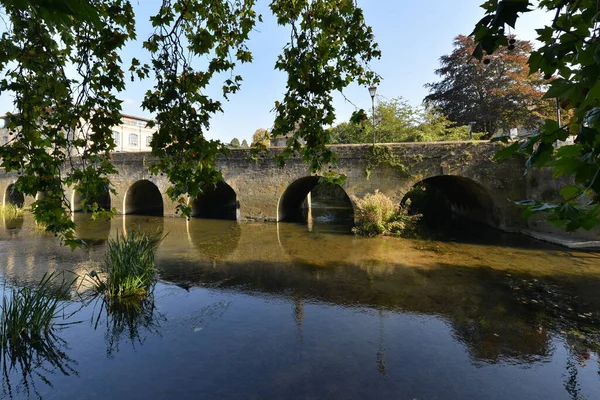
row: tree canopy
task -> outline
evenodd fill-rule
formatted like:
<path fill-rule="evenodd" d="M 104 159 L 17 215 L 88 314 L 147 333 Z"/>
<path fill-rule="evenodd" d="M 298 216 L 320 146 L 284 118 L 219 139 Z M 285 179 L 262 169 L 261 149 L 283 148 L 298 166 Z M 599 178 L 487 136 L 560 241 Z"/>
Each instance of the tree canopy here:
<path fill-rule="evenodd" d="M 473 38 L 461 35 L 454 38 L 454 49 L 450 54 L 440 57 L 441 66 L 435 73 L 441 77 L 441 81 L 425 85 L 431 93 L 425 99 L 441 110 L 450 120 L 462 125 L 471 125 L 474 130 L 486 133 L 486 137 L 491 137 L 499 130 L 506 132 L 512 128 L 523 127 L 527 129 L 535 129 L 540 126 L 543 118 L 549 118 L 556 115 L 553 103 L 544 98 L 547 82 L 539 71 L 530 75 L 527 61 L 533 48 L 530 42 L 519 40 L 511 36 L 509 46 L 500 48 L 481 62 L 472 56 L 476 46 Z"/>
<path fill-rule="evenodd" d="M 544 96 L 549 99 L 559 99 L 561 107 L 571 111 L 571 116 L 567 122 L 546 119 L 540 133 L 524 141 L 512 143 L 497 155 L 501 158 L 507 157 L 519 151 L 528 155 L 527 169 L 537 166 L 551 166 L 554 178 L 569 176 L 573 179 L 571 184 L 562 188 L 561 193 L 564 200 L 556 204 L 549 204 L 533 201 L 522 202 L 529 212 L 547 212 L 550 221 L 569 230 L 584 228 L 588 229 L 600 223 L 600 40 L 599 20 L 600 4 L 595 0 L 580 0 L 576 1 L 548 0 L 533 2 L 526 0 L 488 0 L 482 6 L 486 14 L 477 24 L 472 34 L 477 44 L 473 53 L 479 60 L 485 60 L 513 45 L 509 27 L 514 28 L 520 15 L 536 9 L 550 13 L 553 17 L 550 24 L 537 29 L 540 46 L 532 51 L 528 59 L 529 69 L 532 74 L 541 74 L 548 79 L 556 77 L 549 82 L 549 89 Z M 571 135 L 576 135 L 575 144 L 557 147 L 557 143 L 565 140 Z"/>
<path fill-rule="evenodd" d="M 240 147 L 240 143 L 239 139 L 235 138 L 233 138 L 230 143 L 230 147 L 237 148 L 239 148 Z"/>
<path fill-rule="evenodd" d="M 428 141 L 469 140 L 469 132 L 467 126 L 457 126 L 436 109 L 431 107 L 414 107 L 400 97 L 388 100 L 380 100 L 377 104 L 374 115 L 369 116 L 356 122 L 343 122 L 330 129 L 332 142 L 341 144 L 358 143 L 372 143 L 374 139 L 378 143 L 386 143 Z M 375 128 L 373 128 L 373 117 L 375 121 Z"/>
<path fill-rule="evenodd" d="M 258 128 L 255 132 L 252 137 L 252 141 L 251 146 L 254 147 L 268 147 L 270 146 L 271 132 L 266 129 L 262 128 Z"/>
<path fill-rule="evenodd" d="M 227 150 L 220 141 L 207 139 L 204 135 L 214 114 L 222 111 L 221 101 L 208 95 L 208 85 L 218 84 L 225 99 L 241 89 L 243 78 L 235 73 L 236 66 L 253 61 L 252 52 L 247 46 L 249 34 L 263 18 L 256 13 L 256 0 L 164 0 L 150 19 L 153 31 L 143 40 L 143 48 L 149 55 L 150 63 L 122 59 L 124 46 L 136 38 L 134 9 L 128 0 L 56 1 L 52 2 L 0 0 L 3 30 L 0 40 L 0 95 L 14 96 L 14 110 L 8 123 L 14 139 L 0 148 L 1 168 L 21 174 L 15 184 L 16 189 L 28 196 L 45 193 L 32 207 L 35 218 L 46 225 L 48 230 L 73 243 L 73 223 L 68 216 L 70 205 L 65 196 L 65 186 L 74 187 L 84 197 L 84 209 L 106 216 L 91 199 L 112 186 L 110 178 L 115 171 L 109 155 L 115 145 L 110 128 L 120 123 L 121 102 L 117 97 L 125 88 L 125 79 L 148 79 L 148 89 L 141 106 L 156 118 L 149 126 L 158 129 L 151 142 L 153 161 L 149 170 L 155 174 L 164 173 L 172 183 L 166 194 L 179 204 L 178 211 L 189 217 L 191 211 L 183 197 L 200 195 L 203 184 L 221 180 L 222 176 L 214 167 L 218 154 Z M 277 158 L 280 163 L 297 151 L 313 172 L 319 170 L 323 164 L 335 162 L 335 154 L 325 146 L 330 138 L 325 128 L 335 120 L 332 94 L 355 82 L 364 85 L 377 83 L 378 77 L 367 65 L 381 54 L 356 0 L 271 0 L 269 6 L 279 25 L 289 28 L 289 39 L 273 66 L 287 75 L 287 90 L 274 105 L 274 137 L 293 132 L 288 148 Z"/>

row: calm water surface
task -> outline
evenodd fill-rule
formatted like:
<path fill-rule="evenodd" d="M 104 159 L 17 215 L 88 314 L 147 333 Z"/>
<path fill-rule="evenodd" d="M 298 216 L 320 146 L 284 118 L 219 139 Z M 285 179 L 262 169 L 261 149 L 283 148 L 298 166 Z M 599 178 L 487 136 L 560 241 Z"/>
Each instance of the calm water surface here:
<path fill-rule="evenodd" d="M 0 221 L 0 274 L 4 290 L 38 281 L 47 271 L 69 271 L 82 275 L 102 265 L 106 238 L 131 227 L 151 232 L 161 229 L 168 234 L 157 253 L 161 279 L 151 299 L 126 313 L 95 300 L 83 304 L 74 293 L 68 309 L 78 312 L 66 320 L 77 323 L 61 329 L 54 353 L 33 356 L 28 367 L 17 366 L 5 372 L 0 397 L 58 399 L 547 399 L 600 399 L 600 365 L 595 343 L 582 333 L 596 333 L 600 300 L 600 254 L 572 251 L 520 237 L 474 227 L 436 241 L 389 238 L 363 239 L 348 234 L 347 226 L 330 225 L 330 217 L 316 213 L 313 224 L 270 224 L 143 217 L 118 217 L 108 223 L 91 222 L 80 216 L 78 235 L 89 242 L 91 247 L 74 251 L 58 246 L 55 238 L 36 228 L 29 214 L 22 220 Z"/>

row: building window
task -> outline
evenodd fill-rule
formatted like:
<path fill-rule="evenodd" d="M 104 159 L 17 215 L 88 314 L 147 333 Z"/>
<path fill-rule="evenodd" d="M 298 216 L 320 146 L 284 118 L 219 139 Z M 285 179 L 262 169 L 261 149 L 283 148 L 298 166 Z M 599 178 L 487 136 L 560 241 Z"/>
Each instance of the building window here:
<path fill-rule="evenodd" d="M 146 139 L 146 147 L 150 147 L 151 146 L 151 142 L 152 136 L 147 136 Z"/>
<path fill-rule="evenodd" d="M 121 146 L 120 145 L 120 133 L 115 131 L 113 131 L 112 134 L 113 139 L 117 147 Z"/>
<path fill-rule="evenodd" d="M 138 135 L 136 134 L 130 134 L 129 137 L 129 145 L 137 147 L 138 145 Z"/>

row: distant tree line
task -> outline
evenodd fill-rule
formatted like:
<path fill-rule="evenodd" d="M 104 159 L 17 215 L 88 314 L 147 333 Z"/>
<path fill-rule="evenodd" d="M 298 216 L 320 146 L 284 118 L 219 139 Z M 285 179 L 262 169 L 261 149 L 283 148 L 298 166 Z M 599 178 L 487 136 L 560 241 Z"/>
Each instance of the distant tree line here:
<path fill-rule="evenodd" d="M 374 141 L 381 143 L 481 139 L 488 139 L 499 133 L 507 135 L 512 128 L 523 128 L 534 131 L 540 127 L 544 118 L 554 118 L 557 109 L 553 100 L 544 98 L 551 77 L 542 75 L 538 72 L 530 74 L 527 61 L 533 49 L 531 43 L 511 37 L 509 46 L 503 47 L 482 62 L 473 57 L 475 43 L 471 37 L 461 35 L 454 38 L 454 48 L 451 53 L 440 58 L 441 67 L 435 71 L 441 81 L 426 84 L 429 93 L 421 106 L 415 107 L 400 97 L 378 102 L 373 116 L 360 111 L 354 115 L 350 122 L 340 123 L 329 130 L 332 143 L 370 143 Z M 570 115 L 563 111 L 564 123 Z"/>
<path fill-rule="evenodd" d="M 374 140 L 379 143 L 437 141 L 460 140 L 468 140 L 470 135 L 468 126 L 459 126 L 451 121 L 436 108 L 425 106 L 414 107 L 402 98 L 396 98 L 389 100 L 380 100 L 375 109 L 375 113 L 358 122 L 344 122 L 330 129 L 332 143 L 340 144 L 361 143 L 370 143 Z"/>

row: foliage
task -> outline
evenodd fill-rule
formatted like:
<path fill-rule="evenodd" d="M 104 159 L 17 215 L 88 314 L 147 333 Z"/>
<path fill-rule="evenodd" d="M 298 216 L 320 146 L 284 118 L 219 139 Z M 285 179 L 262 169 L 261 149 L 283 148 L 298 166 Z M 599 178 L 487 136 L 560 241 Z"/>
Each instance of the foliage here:
<path fill-rule="evenodd" d="M 545 204 L 533 201 L 521 203 L 530 213 L 539 212 L 549 213 L 548 220 L 571 231 L 580 228 L 588 229 L 600 223 L 600 45 L 598 25 L 598 3 L 592 0 L 571 1 L 545 0 L 538 3 L 534 8 L 552 13 L 552 23 L 537 30 L 540 47 L 531 52 L 528 61 L 530 73 L 541 74 L 551 80 L 545 97 L 549 99 L 559 99 L 561 107 L 572 112 L 569 121 L 559 123 L 547 118 L 538 134 L 521 142 L 512 143 L 498 154 L 498 158 L 507 158 L 518 151 L 528 155 L 527 172 L 534 166 L 548 166 L 552 168 L 554 178 L 568 176 L 573 178 L 573 184 L 562 188 L 561 193 L 564 200 L 557 204 Z M 524 0 L 502 1 L 490 0 L 482 5 L 486 14 L 477 24 L 473 33 L 477 46 L 474 50 L 475 57 L 482 59 L 513 45 L 511 37 L 507 33 L 507 27 L 514 27 L 520 13 L 532 11 L 531 2 Z M 562 146 L 557 149 L 556 144 L 567 139 L 571 135 L 576 135 L 575 144 Z"/>
<path fill-rule="evenodd" d="M 406 208 L 397 205 L 388 197 L 376 190 L 373 194 L 366 194 L 362 199 L 353 197 L 353 200 L 356 204 L 356 215 L 357 225 L 353 228 L 353 232 L 359 235 L 368 236 L 384 235 L 393 236 L 399 236 L 414 230 L 416 224 L 421 215 L 409 215 Z"/>
<path fill-rule="evenodd" d="M 234 137 L 230 143 L 230 147 L 237 148 L 241 147 L 240 146 L 240 142 L 239 139 L 235 138 Z"/>
<path fill-rule="evenodd" d="M 530 75 L 527 60 L 533 48 L 530 42 L 518 40 L 511 36 L 511 48 L 504 47 L 499 51 L 487 56 L 483 64 L 471 56 L 476 45 L 471 37 L 460 35 L 454 39 L 454 48 L 451 54 L 442 56 L 440 60 L 442 66 L 435 72 L 443 79 L 438 82 L 427 84 L 430 94 L 424 99 L 442 111 L 450 120 L 461 125 L 471 125 L 474 130 L 486 133 L 488 139 L 500 129 L 506 132 L 512 128 L 521 127 L 532 129 L 539 127 L 542 118 L 555 116 L 554 104 L 543 97 L 547 83 L 539 72 Z"/>
<path fill-rule="evenodd" d="M 475 132 L 467 126 L 458 126 L 453 122 L 439 109 L 429 105 L 421 115 L 422 121 L 417 132 L 412 141 L 421 142 L 457 141 L 472 140 L 480 140 L 486 135 L 481 132 Z"/>
<path fill-rule="evenodd" d="M 85 21 L 90 24 L 96 25 L 100 24 L 99 14 L 93 5 L 88 0 L 63 0 L 52 2 L 37 0 L 30 1 L 8 0 L 4 0 L 0 3 L 24 12 L 29 10 L 36 19 L 54 25 L 68 27 L 72 26 L 74 21 Z"/>
<path fill-rule="evenodd" d="M 132 4 L 117 0 L 110 0 L 105 2 L 93 2 L 100 23 L 94 24 L 87 21 L 72 19 L 67 27 L 60 18 L 48 18 L 43 22 L 38 19 L 40 3 L 2 2 L 1 6 L 7 18 L 2 20 L 5 24 L 0 42 L 0 92 L 3 96 L 13 94 L 16 113 L 9 114 L 6 127 L 14 137 L 5 145 L 0 147 L 1 166 L 8 172 L 16 172 L 19 176 L 15 184 L 16 191 L 34 197 L 39 191 L 47 195 L 32 204 L 32 212 L 37 221 L 46 224 L 49 230 L 67 240 L 69 244 L 74 243 L 73 229 L 74 223 L 68 218 L 69 202 L 65 195 L 65 186 L 78 186 L 91 198 L 98 198 L 99 188 L 105 190 L 111 187 L 107 176 L 115 172 L 107 154 L 114 146 L 111 127 L 120 123 L 120 102 L 115 95 L 124 88 L 124 77 L 118 52 L 130 38 L 135 38 Z M 71 3 L 62 1 L 52 5 L 45 3 L 50 10 Z M 72 168 L 63 168 L 68 157 Z M 67 67 L 74 72 L 67 75 Z M 109 216 L 111 212 L 99 212 Z"/>
<path fill-rule="evenodd" d="M 252 142 L 251 146 L 254 147 L 261 147 L 265 148 L 270 146 L 271 133 L 267 130 L 262 128 L 258 128 L 255 132 L 252 137 Z"/>
<path fill-rule="evenodd" d="M 279 25 L 289 25 L 291 29 L 290 39 L 275 65 L 276 69 L 287 73 L 287 90 L 282 101 L 275 101 L 275 110 L 276 116 L 271 134 L 274 138 L 291 134 L 287 142 L 287 147 L 276 159 L 281 164 L 297 152 L 308 165 L 311 172 L 319 171 L 324 164 L 335 163 L 336 158 L 332 149 L 325 146 L 329 143 L 329 136 L 324 127 L 332 124 L 335 120 L 332 91 L 342 91 L 355 80 L 362 85 L 376 84 L 379 80 L 376 74 L 368 69 L 369 62 L 381 56 L 371 28 L 365 24 L 363 13 L 354 0 L 302 0 L 290 2 L 289 0 L 275 0 L 270 4 L 271 9 L 277 16 Z"/>
<path fill-rule="evenodd" d="M 370 148 L 370 152 L 367 161 L 367 165 L 365 171 L 368 180 L 374 170 L 381 165 L 385 165 L 396 169 L 401 176 L 408 176 L 408 168 L 403 164 L 398 156 L 394 154 L 391 147 L 383 145 L 376 145 Z"/>
<path fill-rule="evenodd" d="M 22 217 L 24 214 L 24 208 L 15 206 L 10 204 L 5 204 L 7 205 L 0 206 L 0 213 L 5 216 L 5 217 L 10 219 L 13 218 Z"/>
<path fill-rule="evenodd" d="M 247 148 L 249 147 L 248 143 L 246 139 L 243 139 L 241 143 L 241 147 L 243 148 Z"/>
<path fill-rule="evenodd" d="M 201 186 L 222 180 L 222 174 L 215 169 L 216 156 L 228 150 L 217 140 L 209 140 L 204 135 L 214 114 L 222 111 L 221 100 L 208 96 L 208 87 L 223 78 L 221 94 L 226 99 L 241 89 L 242 77 L 233 72 L 238 65 L 252 61 L 252 54 L 246 44 L 250 33 L 263 18 L 255 12 L 256 0 L 164 0 L 150 19 L 153 30 L 142 44 L 150 59 L 148 65 L 135 58 L 126 67 L 121 57 L 125 45 L 136 40 L 135 17 L 131 3 L 123 0 L 58 1 L 52 2 L 0 0 L 3 27 L 0 48 L 0 96 L 14 95 L 14 112 L 10 114 L 7 126 L 13 135 L 12 140 L 0 147 L 0 167 L 20 175 L 14 187 L 25 195 L 34 197 L 40 191 L 47 195 L 33 204 L 32 211 L 36 220 L 45 224 L 50 231 L 75 246 L 74 223 L 69 217 L 69 202 L 65 195 L 65 187 L 78 187 L 84 199 L 93 199 L 113 188 L 109 177 L 116 172 L 108 154 L 115 146 L 110 129 L 120 123 L 121 101 L 116 97 L 125 90 L 125 78 L 147 80 L 153 84 L 147 91 L 141 106 L 156 117 L 148 126 L 158 128 L 151 141 L 153 161 L 149 168 L 153 174 L 165 174 L 171 182 L 166 194 L 175 202 L 185 196 L 194 198 L 201 194 Z M 270 9 L 279 24 L 289 29 L 290 39 L 275 63 L 275 68 L 288 74 L 287 93 L 276 104 L 273 137 L 287 133 L 299 122 L 288 147 L 277 159 L 281 163 L 298 151 L 312 172 L 335 160 L 332 150 L 326 147 L 329 137 L 323 128 L 335 120 L 331 92 L 343 90 L 354 81 L 366 86 L 379 80 L 367 64 L 380 56 L 371 28 L 366 25 L 362 13 L 355 0 L 271 0 Z M 180 201 L 177 210 L 189 217 L 192 208 Z M 111 211 L 95 210 L 97 216 L 111 216 Z"/>
<path fill-rule="evenodd" d="M 88 274 L 97 291 L 104 294 L 107 298 L 120 299 L 132 298 L 137 299 L 142 298 L 148 294 L 156 280 L 155 253 L 161 238 L 161 232 L 152 237 L 137 231 L 130 231 L 126 235 L 122 234 L 108 240 L 105 263 L 105 269 L 99 273 L 95 271 Z"/>
<path fill-rule="evenodd" d="M 373 143 L 373 118 L 375 118 L 375 139 L 377 143 L 418 142 L 427 141 L 469 140 L 469 135 L 467 126 L 456 126 L 435 108 L 429 107 L 414 107 L 402 98 L 395 98 L 390 100 L 382 100 L 378 102 L 375 111 L 375 116 L 371 115 L 370 117 L 365 114 L 365 118 L 352 118 L 349 123 L 341 123 L 329 130 L 332 142 L 341 144 L 360 143 Z"/>

